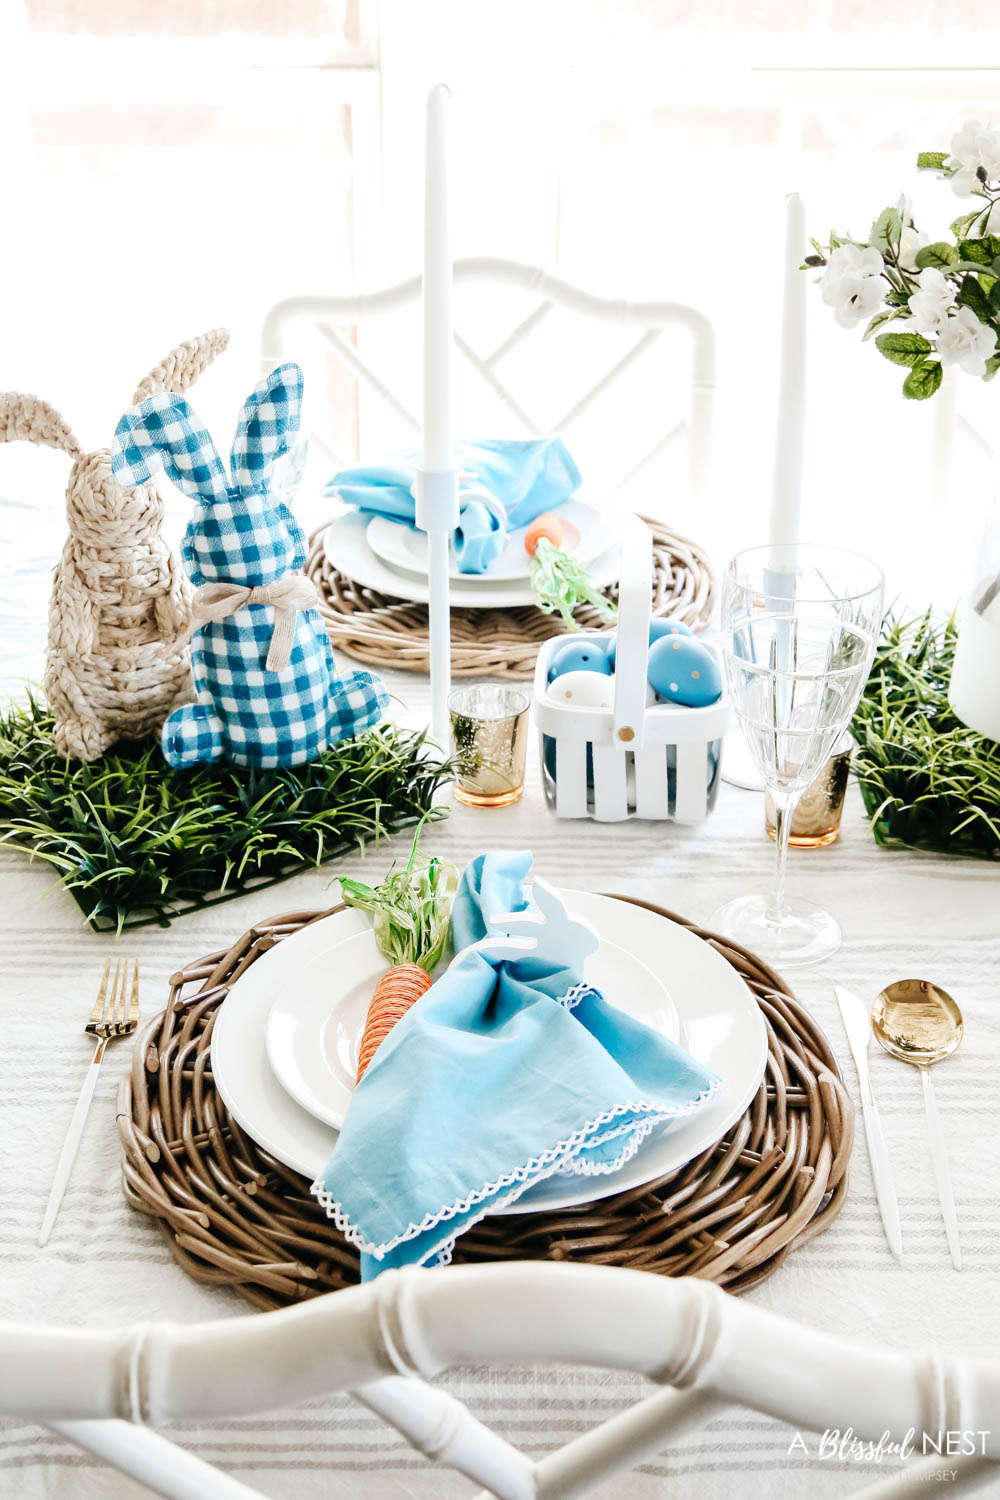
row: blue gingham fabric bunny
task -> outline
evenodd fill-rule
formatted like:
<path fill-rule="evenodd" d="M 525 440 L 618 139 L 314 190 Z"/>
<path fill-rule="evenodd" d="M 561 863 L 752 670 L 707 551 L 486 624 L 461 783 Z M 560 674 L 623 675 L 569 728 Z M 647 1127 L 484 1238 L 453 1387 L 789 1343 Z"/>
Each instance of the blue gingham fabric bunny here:
<path fill-rule="evenodd" d="M 112 471 L 122 484 L 146 483 L 161 466 L 179 489 L 197 502 L 182 543 L 182 557 L 196 589 L 193 604 L 192 672 L 198 700 L 171 713 L 163 727 L 163 752 L 171 765 L 183 767 L 220 759 L 266 768 L 306 763 L 335 741 L 356 735 L 380 721 L 389 701 L 383 685 L 372 673 L 355 671 L 338 676 L 312 583 L 301 571 L 306 555 L 306 538 L 286 504 L 271 490 L 276 462 L 288 452 L 299 428 L 303 374 L 296 364 L 285 364 L 259 382 L 243 407 L 233 443 L 229 477 L 204 425 L 183 397 L 169 393 L 156 395 L 129 410 L 118 423 L 112 449 Z"/>

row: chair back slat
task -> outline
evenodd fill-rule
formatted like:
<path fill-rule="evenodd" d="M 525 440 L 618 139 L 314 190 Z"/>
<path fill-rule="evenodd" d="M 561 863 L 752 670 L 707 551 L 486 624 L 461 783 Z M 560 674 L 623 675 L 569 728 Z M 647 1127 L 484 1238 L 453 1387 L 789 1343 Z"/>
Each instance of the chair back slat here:
<path fill-rule="evenodd" d="M 514 311 L 512 326 L 491 334 L 486 345 L 457 317 L 455 343 L 470 377 L 458 383 L 459 415 L 470 429 L 485 431 L 493 424 L 518 437 L 575 429 L 575 440 L 591 450 L 583 463 L 587 492 L 610 496 L 641 477 L 648 485 L 653 467 L 681 436 L 686 437 L 689 490 L 697 501 L 708 497 L 715 376 L 715 334 L 705 315 L 684 304 L 600 297 L 539 268 L 500 258 L 476 257 L 455 261 L 455 286 L 475 289 L 477 307 L 499 317 L 507 308 L 495 299 L 501 290 L 532 305 Z M 421 429 L 404 376 L 407 353 L 414 375 L 419 361 L 419 329 L 413 324 L 406 344 L 398 317 L 391 328 L 378 328 L 387 318 L 413 308 L 420 298 L 421 278 L 417 277 L 369 293 L 350 296 L 288 298 L 268 312 L 262 333 L 262 354 L 266 366 L 287 357 L 306 358 L 302 343 L 316 335 L 353 381 L 358 414 L 336 438 L 330 433 L 338 418 L 327 400 L 313 405 L 311 438 L 327 453 L 354 446 L 345 463 L 372 456 L 372 448 L 408 446 Z M 576 322 L 606 325 L 609 347 L 606 355 L 583 330 L 553 337 L 551 351 L 539 347 L 537 341 L 557 311 Z M 676 359 L 670 343 L 669 379 L 646 364 L 667 330 L 689 345 Z M 579 354 L 594 355 L 585 390 L 571 390 L 584 365 Z M 614 329 L 637 331 L 622 350 Z M 533 358 L 517 360 L 530 343 Z M 602 403 L 608 407 L 607 421 L 600 421 Z"/>
<path fill-rule="evenodd" d="M 900 1441 L 908 1433 L 981 1435 L 984 1451 L 927 1462 L 866 1489 L 855 1500 L 886 1500 L 926 1494 L 929 1477 L 940 1468 L 955 1471 L 951 1490 L 995 1487 L 1000 1457 L 1000 1364 L 863 1346 L 795 1324 L 697 1278 L 671 1279 L 621 1269 L 513 1262 L 499 1266 L 459 1267 L 441 1273 L 387 1271 L 374 1282 L 272 1313 L 187 1327 L 159 1323 L 97 1330 L 0 1324 L 0 1409 L 43 1423 L 172 1500 L 255 1500 L 256 1493 L 149 1430 L 161 1422 L 253 1414 L 336 1390 L 349 1390 L 431 1460 L 451 1467 L 503 1500 L 572 1500 L 700 1427 L 723 1407 L 736 1404 L 807 1432 L 851 1428 L 861 1442 Z M 535 1461 L 467 1411 L 434 1377 L 471 1364 L 552 1363 L 635 1370 L 664 1388 Z"/>

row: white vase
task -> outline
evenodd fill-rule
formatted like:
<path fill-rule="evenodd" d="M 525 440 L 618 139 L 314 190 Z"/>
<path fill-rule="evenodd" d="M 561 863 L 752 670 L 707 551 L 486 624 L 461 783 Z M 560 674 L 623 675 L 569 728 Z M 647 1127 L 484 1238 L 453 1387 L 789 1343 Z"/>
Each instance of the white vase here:
<path fill-rule="evenodd" d="M 983 538 L 976 570 L 976 581 L 965 602 L 949 689 L 949 699 L 952 709 L 963 722 L 987 738 L 1000 741 L 1000 503 L 995 503 Z"/>

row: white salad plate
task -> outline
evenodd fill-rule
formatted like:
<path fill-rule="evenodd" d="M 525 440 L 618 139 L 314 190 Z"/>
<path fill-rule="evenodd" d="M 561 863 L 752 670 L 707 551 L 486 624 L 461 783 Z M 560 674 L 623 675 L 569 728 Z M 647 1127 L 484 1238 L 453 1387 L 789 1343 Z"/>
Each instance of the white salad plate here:
<path fill-rule="evenodd" d="M 703 1109 L 654 1131 L 621 1170 L 605 1177 L 554 1176 L 537 1185 L 506 1212 L 564 1208 L 639 1186 L 680 1167 L 717 1141 L 744 1111 L 758 1089 L 766 1065 L 767 1041 L 763 1020 L 752 993 L 721 955 L 686 929 L 645 908 L 588 892 L 560 891 L 570 910 L 592 923 L 603 943 L 615 943 L 664 979 L 678 1016 L 682 1043 L 695 1058 L 724 1079 L 724 1085 Z M 333 977 L 338 971 L 340 946 L 359 933 L 370 932 L 370 921 L 351 907 L 311 924 L 264 954 L 237 981 L 215 1017 L 210 1056 L 215 1086 L 236 1121 L 257 1143 L 283 1163 L 312 1179 L 323 1171 L 336 1139 L 336 1132 L 293 1099 L 279 1081 L 269 1063 L 265 1038 L 269 1013 L 280 996 L 298 993 L 311 966 Z"/>
<path fill-rule="evenodd" d="M 427 535 L 406 523 L 383 515 L 371 517 L 367 530 L 367 539 L 372 552 L 390 567 L 426 579 L 427 573 Z M 614 543 L 614 528 L 606 515 L 583 500 L 570 500 L 563 503 L 555 514 L 567 527 L 567 549 L 582 565 L 587 566 L 609 549 Z M 452 545 L 450 577 L 459 583 L 475 585 L 493 582 L 528 581 L 531 559 L 525 549 L 524 542 L 528 527 L 524 526 L 510 532 L 503 550 L 480 575 L 459 572 Z"/>
<path fill-rule="evenodd" d="M 369 517 L 353 509 L 339 516 L 328 525 L 323 537 L 324 550 L 331 563 L 340 571 L 364 586 L 393 597 L 418 602 L 428 602 L 429 590 L 426 575 L 397 570 L 375 554 L 368 540 Z M 451 581 L 450 604 L 457 608 L 511 608 L 537 604 L 537 600 L 528 579 L 495 581 L 483 575 L 460 575 L 461 581 Z M 599 588 L 615 581 L 618 575 L 618 545 L 616 540 L 607 550 L 591 562 L 588 571 Z M 613 533 L 617 538 L 617 525 L 609 520 Z"/>
<path fill-rule="evenodd" d="M 266 1050 L 272 1070 L 291 1097 L 334 1130 L 340 1130 L 355 1084 L 360 1045 L 369 1002 L 380 979 L 390 966 L 379 951 L 371 930 L 338 944 L 334 955 L 320 954 L 298 971 L 294 986 L 283 988 L 271 1007 L 266 1024 Z M 598 950 L 587 958 L 583 977 L 616 1006 L 676 1042 L 680 1037 L 679 1017 L 664 983 L 633 954 L 603 939 Z"/>

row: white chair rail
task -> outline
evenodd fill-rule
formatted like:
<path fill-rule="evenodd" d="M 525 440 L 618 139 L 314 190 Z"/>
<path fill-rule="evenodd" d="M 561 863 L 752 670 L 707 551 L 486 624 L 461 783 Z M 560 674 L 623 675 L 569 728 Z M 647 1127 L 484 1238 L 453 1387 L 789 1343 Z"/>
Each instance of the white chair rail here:
<path fill-rule="evenodd" d="M 430 1459 L 459 1471 L 504 1500 L 582 1496 L 610 1475 L 633 1466 L 713 1415 L 721 1402 L 738 1403 L 808 1432 L 851 1427 L 860 1439 L 877 1442 L 882 1434 L 984 1432 L 984 1454 L 942 1460 L 966 1489 L 997 1480 L 993 1462 L 1000 1459 L 1000 1361 L 953 1361 L 939 1355 L 861 1346 L 787 1321 L 696 1278 L 673 1280 L 629 1270 L 525 1263 L 510 1266 L 385 1273 L 374 1282 L 281 1311 L 190 1326 L 156 1323 L 95 1330 L 27 1325 L 0 1326 L 0 1407 L 9 1414 L 46 1423 L 171 1500 L 241 1500 L 257 1494 L 148 1430 L 166 1422 L 250 1414 L 348 1389 Z M 667 1387 L 536 1462 L 495 1434 L 444 1389 L 424 1382 L 459 1365 L 562 1362 L 635 1371 Z M 858 1500 L 923 1495 L 933 1458 L 904 1478 L 859 1492 Z"/>

